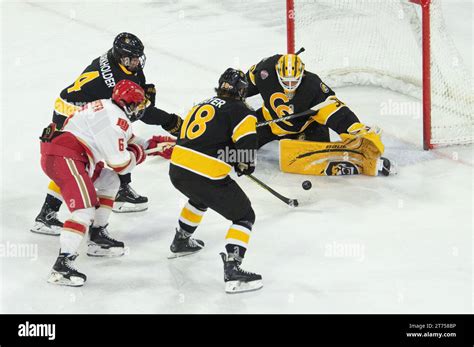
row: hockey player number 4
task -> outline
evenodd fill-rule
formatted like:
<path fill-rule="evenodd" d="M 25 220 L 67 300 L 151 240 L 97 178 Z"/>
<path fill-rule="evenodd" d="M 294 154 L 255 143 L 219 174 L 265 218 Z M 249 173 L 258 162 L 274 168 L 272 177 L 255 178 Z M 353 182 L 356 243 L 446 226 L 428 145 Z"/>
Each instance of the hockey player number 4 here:
<path fill-rule="evenodd" d="M 68 93 L 73 92 L 80 91 L 83 85 L 93 80 L 98 77 L 99 77 L 99 72 L 97 71 L 94 71 L 90 72 L 86 72 L 80 75 L 76 80 L 73 85 L 69 88 L 67 89 Z"/>

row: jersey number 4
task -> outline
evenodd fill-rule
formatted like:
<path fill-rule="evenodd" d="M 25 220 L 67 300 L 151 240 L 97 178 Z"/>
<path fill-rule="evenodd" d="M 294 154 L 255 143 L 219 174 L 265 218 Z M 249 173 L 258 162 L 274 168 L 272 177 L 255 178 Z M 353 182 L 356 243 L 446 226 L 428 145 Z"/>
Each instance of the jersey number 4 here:
<path fill-rule="evenodd" d="M 207 104 L 203 105 L 198 105 L 192 108 L 187 115 L 181 129 L 180 138 L 182 139 L 186 138 L 190 140 L 196 139 L 200 136 L 206 131 L 207 127 L 207 123 L 213 119 L 215 114 L 215 109 L 212 105 Z"/>
<path fill-rule="evenodd" d="M 73 85 L 69 88 L 67 90 L 68 93 L 79 91 L 80 91 L 83 85 L 93 80 L 98 77 L 99 77 L 99 72 L 97 71 L 93 71 L 89 72 L 86 72 L 80 75 L 76 80 Z"/>

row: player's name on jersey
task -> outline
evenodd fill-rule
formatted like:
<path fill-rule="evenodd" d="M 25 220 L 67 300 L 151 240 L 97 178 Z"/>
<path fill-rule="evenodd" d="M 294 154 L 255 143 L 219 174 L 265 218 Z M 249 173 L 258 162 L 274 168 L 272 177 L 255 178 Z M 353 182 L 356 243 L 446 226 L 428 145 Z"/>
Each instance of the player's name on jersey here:
<path fill-rule="evenodd" d="M 203 104 L 210 104 L 218 108 L 221 108 L 226 102 L 226 101 L 216 97 L 215 97 L 205 100 L 204 101 L 199 103 L 200 105 Z"/>
<path fill-rule="evenodd" d="M 109 88 L 113 88 L 116 84 L 108 58 L 107 53 L 106 53 L 100 57 L 99 62 L 100 69 L 102 77 L 105 83 Z"/>

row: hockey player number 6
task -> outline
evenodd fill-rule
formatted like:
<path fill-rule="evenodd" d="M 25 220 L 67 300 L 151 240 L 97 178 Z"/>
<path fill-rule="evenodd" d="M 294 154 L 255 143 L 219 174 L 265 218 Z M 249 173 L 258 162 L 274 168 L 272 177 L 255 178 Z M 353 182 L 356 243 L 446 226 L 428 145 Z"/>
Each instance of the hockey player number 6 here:
<path fill-rule="evenodd" d="M 212 120 L 215 114 L 215 108 L 211 105 L 207 104 L 206 105 L 198 106 L 194 107 L 188 114 L 184 123 L 181 130 L 180 138 L 184 138 L 186 137 L 191 140 L 199 137 L 205 132 L 207 127 L 206 123 Z M 194 117 L 194 119 L 191 123 L 191 121 Z"/>

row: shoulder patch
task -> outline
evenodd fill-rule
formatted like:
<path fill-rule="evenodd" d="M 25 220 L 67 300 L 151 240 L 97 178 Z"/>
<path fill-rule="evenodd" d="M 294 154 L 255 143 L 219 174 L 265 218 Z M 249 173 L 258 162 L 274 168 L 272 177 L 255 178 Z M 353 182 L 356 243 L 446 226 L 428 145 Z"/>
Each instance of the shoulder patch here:
<path fill-rule="evenodd" d="M 117 125 L 118 126 L 124 131 L 126 132 L 127 131 L 129 127 L 129 123 L 124 119 L 122 118 L 118 118 Z"/>

